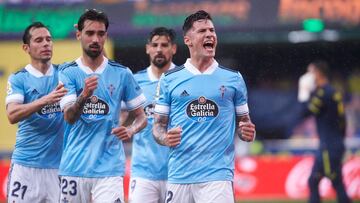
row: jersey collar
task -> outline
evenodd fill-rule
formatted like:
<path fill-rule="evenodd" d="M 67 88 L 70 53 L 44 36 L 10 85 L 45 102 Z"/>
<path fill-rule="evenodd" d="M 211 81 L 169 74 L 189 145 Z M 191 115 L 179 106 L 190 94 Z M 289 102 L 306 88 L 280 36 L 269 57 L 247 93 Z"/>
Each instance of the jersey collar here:
<path fill-rule="evenodd" d="M 46 73 L 44 74 L 37 69 L 35 68 L 30 64 L 28 64 L 25 68 L 30 74 L 38 78 L 45 76 L 49 76 L 53 75 L 54 69 L 52 63 Z"/>
<path fill-rule="evenodd" d="M 148 76 L 151 82 L 159 81 L 159 78 L 156 77 L 151 68 L 151 67 L 150 65 L 147 69 Z M 172 62 L 169 68 L 169 70 L 170 70 L 174 68 L 175 68 L 175 64 L 173 63 Z"/>
<path fill-rule="evenodd" d="M 81 57 L 79 57 L 76 61 L 76 62 L 81 70 L 82 70 L 87 74 L 97 73 L 100 74 L 104 71 L 108 62 L 108 60 L 104 55 L 104 59 L 101 65 L 94 71 L 90 68 L 89 67 L 84 65 L 81 60 Z"/>
<path fill-rule="evenodd" d="M 188 58 L 185 63 L 184 65 L 186 69 L 190 72 L 195 75 L 199 75 L 204 74 L 209 75 L 213 73 L 216 69 L 218 66 L 218 62 L 214 59 L 213 63 L 207 68 L 205 72 L 201 73 L 192 63 L 191 65 L 190 58 Z"/>

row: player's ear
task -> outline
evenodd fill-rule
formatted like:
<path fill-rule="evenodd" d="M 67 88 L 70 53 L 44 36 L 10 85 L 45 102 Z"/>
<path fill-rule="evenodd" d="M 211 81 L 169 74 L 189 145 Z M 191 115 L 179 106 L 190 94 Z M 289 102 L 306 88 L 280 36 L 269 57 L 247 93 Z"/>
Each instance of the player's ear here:
<path fill-rule="evenodd" d="M 29 53 L 29 45 L 27 44 L 23 44 L 22 46 L 23 50 L 27 53 Z"/>
<path fill-rule="evenodd" d="M 76 32 L 76 36 L 77 40 L 80 40 L 81 38 L 81 32 L 77 30 Z"/>
<path fill-rule="evenodd" d="M 149 54 L 150 50 L 149 52 L 150 47 L 151 46 L 147 43 L 145 47 L 146 49 L 146 54 Z"/>
<path fill-rule="evenodd" d="M 192 46 L 192 43 L 189 37 L 190 36 L 185 35 L 184 38 L 184 42 L 188 47 Z"/>
<path fill-rule="evenodd" d="M 172 53 L 173 55 L 176 54 L 177 50 L 177 44 L 173 43 L 175 44 L 172 44 Z"/>

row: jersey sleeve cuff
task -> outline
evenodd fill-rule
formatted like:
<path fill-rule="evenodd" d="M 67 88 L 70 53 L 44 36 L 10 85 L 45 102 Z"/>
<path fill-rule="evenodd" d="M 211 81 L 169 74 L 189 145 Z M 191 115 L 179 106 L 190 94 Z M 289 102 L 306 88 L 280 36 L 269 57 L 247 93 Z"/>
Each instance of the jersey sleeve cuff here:
<path fill-rule="evenodd" d="M 70 104 L 72 104 L 76 102 L 76 100 L 77 96 L 74 94 L 69 94 L 71 95 L 67 95 L 63 97 L 60 101 L 60 107 L 63 112 L 64 108 Z"/>
<path fill-rule="evenodd" d="M 246 102 L 245 104 L 238 106 L 236 106 L 236 114 L 237 116 L 241 116 L 244 115 L 249 114 L 249 110 L 248 105 Z"/>
<path fill-rule="evenodd" d="M 6 105 L 10 103 L 18 103 L 22 104 L 24 101 L 24 95 L 20 94 L 14 94 L 10 95 L 6 97 L 6 102 L 5 100 Z"/>
<path fill-rule="evenodd" d="M 141 106 L 146 102 L 146 96 L 145 98 L 144 94 L 140 94 L 139 96 L 129 101 L 125 102 L 126 110 L 130 110 L 129 111 L 136 109 Z"/>
<path fill-rule="evenodd" d="M 165 115 L 168 115 L 169 113 L 169 106 L 158 104 L 156 104 L 154 109 L 154 113 Z"/>

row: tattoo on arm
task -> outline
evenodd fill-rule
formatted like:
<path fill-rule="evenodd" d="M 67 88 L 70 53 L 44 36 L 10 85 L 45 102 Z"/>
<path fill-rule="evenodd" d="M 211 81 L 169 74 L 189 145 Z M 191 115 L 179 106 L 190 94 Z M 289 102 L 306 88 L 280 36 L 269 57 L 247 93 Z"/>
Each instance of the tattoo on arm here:
<path fill-rule="evenodd" d="M 64 114 L 64 116 L 65 120 L 71 124 L 75 123 L 80 117 L 81 114 L 87 98 L 85 98 L 81 93 L 78 98 L 77 98 L 75 103 L 72 104 L 67 107 L 65 107 Z"/>
<path fill-rule="evenodd" d="M 157 114 L 154 114 L 154 119 L 153 134 L 154 138 L 158 144 L 162 145 L 166 145 L 166 140 L 168 121 L 168 116 L 161 115 Z"/>

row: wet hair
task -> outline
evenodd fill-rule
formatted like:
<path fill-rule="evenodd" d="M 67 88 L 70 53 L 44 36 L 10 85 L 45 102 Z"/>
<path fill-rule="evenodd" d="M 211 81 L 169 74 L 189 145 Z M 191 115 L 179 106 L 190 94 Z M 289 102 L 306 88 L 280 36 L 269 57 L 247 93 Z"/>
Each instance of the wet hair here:
<path fill-rule="evenodd" d="M 185 20 L 182 28 L 184 36 L 189 30 L 190 30 L 194 23 L 195 22 L 199 20 L 205 19 L 206 20 L 211 20 L 212 22 L 212 16 L 211 18 L 210 14 L 203 10 L 200 10 L 188 16 Z"/>
<path fill-rule="evenodd" d="M 315 68 L 315 69 L 319 71 L 323 76 L 328 77 L 329 77 L 330 72 L 328 63 L 326 61 L 322 60 L 314 60 L 314 61 L 309 64 L 312 64 Z"/>
<path fill-rule="evenodd" d="M 43 24 L 44 23 L 38 22 L 33 22 L 33 23 L 26 27 L 26 29 L 24 31 L 22 39 L 24 44 L 30 44 L 30 40 L 32 36 L 31 35 L 30 33 L 31 29 L 36 28 L 44 28 L 48 30 L 49 31 L 48 27 Z"/>
<path fill-rule="evenodd" d="M 105 24 L 106 31 L 107 30 L 109 25 L 109 21 L 107 16 L 104 12 L 94 9 L 87 9 L 80 17 L 77 24 L 77 29 L 80 31 L 82 31 L 84 27 L 84 24 L 86 20 L 95 21 L 101 22 Z"/>
<path fill-rule="evenodd" d="M 157 27 L 153 29 L 149 34 L 148 38 L 148 42 L 151 42 L 152 38 L 157 35 L 160 36 L 165 36 L 169 38 L 171 43 L 174 44 L 175 42 L 176 34 L 174 30 L 173 29 L 169 29 L 165 27 Z"/>

